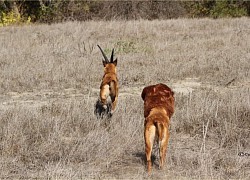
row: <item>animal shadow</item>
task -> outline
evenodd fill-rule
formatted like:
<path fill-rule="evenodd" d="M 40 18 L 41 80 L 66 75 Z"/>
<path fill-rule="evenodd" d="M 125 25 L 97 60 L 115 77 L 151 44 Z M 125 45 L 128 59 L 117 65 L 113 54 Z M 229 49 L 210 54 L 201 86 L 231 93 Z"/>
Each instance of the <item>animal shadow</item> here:
<path fill-rule="evenodd" d="M 105 109 L 105 106 L 104 108 L 100 100 L 98 99 L 95 104 L 94 113 L 98 119 L 110 118 L 112 117 L 111 108 L 111 103 L 108 103 Z"/>
<path fill-rule="evenodd" d="M 136 152 L 138 153 L 134 153 L 133 156 L 137 157 L 135 158 L 140 158 L 140 162 L 141 161 L 144 163 L 148 162 L 147 161 L 145 151 L 144 153 L 142 152 Z M 156 156 L 155 155 L 151 155 L 151 158 L 152 164 L 155 164 Z"/>

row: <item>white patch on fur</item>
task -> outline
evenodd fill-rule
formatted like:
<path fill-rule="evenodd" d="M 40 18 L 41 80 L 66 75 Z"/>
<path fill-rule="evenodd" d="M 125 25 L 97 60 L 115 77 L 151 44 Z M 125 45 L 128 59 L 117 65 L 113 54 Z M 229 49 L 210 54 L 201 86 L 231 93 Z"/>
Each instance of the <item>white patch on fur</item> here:
<path fill-rule="evenodd" d="M 110 92 L 109 89 L 109 85 L 104 85 L 103 89 L 106 99 L 108 97 Z"/>
<path fill-rule="evenodd" d="M 106 86 L 105 84 L 103 88 L 105 96 L 107 101 L 107 103 L 111 103 L 110 92 L 110 87 L 107 83 Z"/>

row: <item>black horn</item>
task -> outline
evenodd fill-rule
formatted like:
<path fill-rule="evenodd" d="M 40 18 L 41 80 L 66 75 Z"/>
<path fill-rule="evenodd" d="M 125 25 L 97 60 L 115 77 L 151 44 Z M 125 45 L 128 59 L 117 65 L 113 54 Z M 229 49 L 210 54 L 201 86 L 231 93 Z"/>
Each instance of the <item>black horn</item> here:
<path fill-rule="evenodd" d="M 105 62 L 109 63 L 107 62 L 109 62 L 107 57 L 99 45 L 97 45 L 99 48 L 105 60 Z"/>
<path fill-rule="evenodd" d="M 112 52 L 111 57 L 110 61 L 111 59 L 111 63 L 113 63 L 114 50 L 113 48 Z"/>

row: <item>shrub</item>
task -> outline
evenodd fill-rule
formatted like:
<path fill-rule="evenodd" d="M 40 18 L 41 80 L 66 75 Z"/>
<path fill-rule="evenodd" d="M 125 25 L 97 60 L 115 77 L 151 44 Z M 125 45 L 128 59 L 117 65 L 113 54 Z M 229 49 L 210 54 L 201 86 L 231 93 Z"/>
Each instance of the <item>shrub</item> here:
<path fill-rule="evenodd" d="M 186 2 L 186 10 L 187 8 L 189 12 L 189 16 L 194 17 L 208 17 L 217 18 L 232 17 L 236 17 L 247 16 L 248 14 L 247 9 L 247 5 L 249 5 L 245 3 L 240 1 L 225 0 L 215 1 L 217 0 L 210 1 L 212 0 L 206 0 L 204 1 Z"/>
<path fill-rule="evenodd" d="M 14 12 L 10 12 L 8 13 L 2 12 L 0 16 L 0 27 L 11 25 L 18 24 L 29 24 L 31 21 L 30 15 L 28 18 L 23 18 L 19 15 L 21 14 L 15 14 Z"/>
<path fill-rule="evenodd" d="M 210 11 L 210 16 L 214 18 L 232 17 L 238 17 L 245 16 L 247 15 L 247 11 L 246 8 L 240 6 L 240 4 L 234 1 L 222 0 L 224 1 L 216 1 L 216 2 L 214 6 Z"/>

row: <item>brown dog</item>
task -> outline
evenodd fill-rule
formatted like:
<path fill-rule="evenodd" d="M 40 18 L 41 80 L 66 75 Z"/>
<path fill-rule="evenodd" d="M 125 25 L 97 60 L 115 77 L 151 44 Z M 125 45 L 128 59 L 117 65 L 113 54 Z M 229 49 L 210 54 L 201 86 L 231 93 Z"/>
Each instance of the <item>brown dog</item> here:
<path fill-rule="evenodd" d="M 108 108 L 107 107 L 107 100 L 109 96 L 112 102 L 111 105 L 111 116 L 114 111 L 117 103 L 118 91 L 118 82 L 116 70 L 117 62 L 117 57 L 114 61 L 113 59 L 114 55 L 114 50 L 113 48 L 110 60 L 110 62 L 107 57 L 99 45 L 97 45 L 101 51 L 102 54 L 104 58 L 103 63 L 104 69 L 104 73 L 102 81 L 100 88 L 100 97 L 101 103 L 104 109 Z"/>
<path fill-rule="evenodd" d="M 147 163 L 147 170 L 150 175 L 152 167 L 151 156 L 155 136 L 158 136 L 158 140 L 159 148 L 160 159 L 159 168 L 162 168 L 165 160 L 167 148 L 169 137 L 169 129 L 170 119 L 174 112 L 174 104 L 175 100 L 174 97 L 174 93 L 169 87 L 164 84 L 158 84 L 146 87 L 145 87 L 142 92 L 141 96 L 144 101 L 144 116 L 145 118 L 144 129 L 145 147 Z"/>

